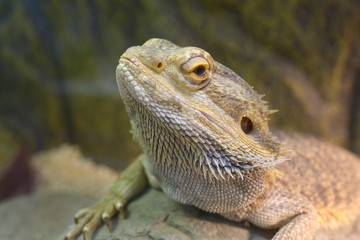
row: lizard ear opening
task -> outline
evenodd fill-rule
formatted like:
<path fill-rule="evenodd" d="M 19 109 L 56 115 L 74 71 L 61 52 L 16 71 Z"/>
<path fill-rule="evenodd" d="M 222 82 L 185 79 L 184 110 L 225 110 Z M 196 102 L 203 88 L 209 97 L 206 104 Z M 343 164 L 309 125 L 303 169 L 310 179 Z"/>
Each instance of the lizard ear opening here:
<path fill-rule="evenodd" d="M 242 117 L 241 122 L 241 127 L 242 131 L 246 134 L 250 134 L 252 132 L 253 128 L 253 124 L 251 120 L 247 117 Z"/>

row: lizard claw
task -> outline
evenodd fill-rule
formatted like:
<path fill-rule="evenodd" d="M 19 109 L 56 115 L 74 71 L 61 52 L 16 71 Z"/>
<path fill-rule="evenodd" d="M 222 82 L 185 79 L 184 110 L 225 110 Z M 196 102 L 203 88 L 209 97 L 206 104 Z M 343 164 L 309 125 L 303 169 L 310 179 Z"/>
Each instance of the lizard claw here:
<path fill-rule="evenodd" d="M 109 231 L 109 232 L 113 232 L 112 231 L 109 219 L 109 215 L 106 213 L 105 212 L 102 216 L 102 219 L 106 225 Z"/>
<path fill-rule="evenodd" d="M 118 211 L 123 218 L 125 215 L 125 211 L 123 205 L 119 202 L 115 203 L 111 201 L 101 201 L 90 208 L 86 208 L 79 210 L 75 216 L 75 220 L 76 226 L 69 232 L 65 236 L 64 240 L 69 240 L 74 238 L 82 233 L 84 240 L 88 240 L 89 238 L 88 236 L 103 220 L 110 232 L 112 231 L 110 222 L 110 218 Z"/>
<path fill-rule="evenodd" d="M 83 236 L 84 240 L 88 240 L 88 229 L 84 228 L 83 231 Z"/>
<path fill-rule="evenodd" d="M 121 202 L 117 202 L 115 206 L 117 211 L 118 211 L 120 215 L 122 218 L 123 219 L 127 218 L 126 217 L 126 213 L 123 205 Z"/>

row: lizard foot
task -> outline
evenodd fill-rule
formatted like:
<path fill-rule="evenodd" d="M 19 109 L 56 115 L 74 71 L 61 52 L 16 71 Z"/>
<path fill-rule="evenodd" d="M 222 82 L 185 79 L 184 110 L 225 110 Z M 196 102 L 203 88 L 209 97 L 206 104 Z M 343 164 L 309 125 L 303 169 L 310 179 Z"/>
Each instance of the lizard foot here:
<path fill-rule="evenodd" d="M 84 240 L 88 240 L 88 235 L 103 221 L 111 233 L 111 228 L 109 219 L 114 216 L 118 211 L 123 218 L 125 218 L 125 214 L 124 205 L 118 200 L 102 199 L 92 207 L 79 210 L 75 216 L 75 220 L 76 226 L 69 232 L 65 236 L 64 240 L 68 240 L 72 239 L 76 237 L 82 233 L 84 238 Z"/>

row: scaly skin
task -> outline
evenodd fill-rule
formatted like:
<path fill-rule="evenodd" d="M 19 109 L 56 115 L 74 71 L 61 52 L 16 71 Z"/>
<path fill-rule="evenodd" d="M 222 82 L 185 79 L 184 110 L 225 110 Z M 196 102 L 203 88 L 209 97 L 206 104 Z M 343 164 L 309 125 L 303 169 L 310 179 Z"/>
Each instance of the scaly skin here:
<path fill-rule="evenodd" d="M 268 115 L 275 111 L 268 109 L 261 97 L 242 79 L 228 68 L 213 60 L 210 54 L 201 49 L 193 47 L 181 48 L 167 40 L 151 39 L 141 46 L 129 48 L 121 57 L 116 73 L 119 89 L 132 122 L 132 130 L 135 138 L 141 146 L 144 152 L 131 166 L 122 173 L 109 193 L 93 207 L 81 211 L 77 214 L 78 224 L 65 238 L 72 238 L 83 232 L 85 237 L 100 223 L 102 219 L 106 222 L 146 185 L 145 174 L 151 186 L 160 186 L 169 197 L 184 204 L 193 205 L 203 210 L 220 214 L 235 221 L 247 220 L 260 227 L 280 229 L 272 239 L 312 239 L 318 228 L 333 228 L 353 220 L 360 213 L 360 191 L 357 185 L 360 180 L 360 167 L 359 158 L 346 150 L 319 141 L 311 137 L 298 134 L 292 134 L 279 131 L 272 134 L 268 127 Z M 280 142 L 284 142 L 289 151 L 284 148 Z"/>

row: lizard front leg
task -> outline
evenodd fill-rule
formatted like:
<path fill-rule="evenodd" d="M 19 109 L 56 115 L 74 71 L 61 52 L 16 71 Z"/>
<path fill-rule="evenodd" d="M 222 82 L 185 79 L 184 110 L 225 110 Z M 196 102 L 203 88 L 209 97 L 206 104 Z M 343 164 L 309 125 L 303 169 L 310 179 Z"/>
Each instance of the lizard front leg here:
<path fill-rule="evenodd" d="M 147 183 L 144 171 L 143 162 L 146 157 L 143 153 L 121 173 L 107 194 L 94 205 L 91 207 L 79 210 L 75 217 L 76 227 L 66 234 L 65 240 L 71 239 L 77 236 L 82 232 L 85 240 L 88 240 L 88 234 L 93 231 L 103 220 L 111 231 L 110 226 L 109 219 L 118 212 L 124 217 L 125 215 L 124 207 L 128 201 L 142 190 L 144 189 Z"/>
<path fill-rule="evenodd" d="M 221 215 L 228 219 L 235 221 L 241 221 L 246 220 L 262 228 L 271 229 L 280 229 L 271 240 L 311 240 L 313 237 L 318 227 L 318 216 L 317 211 L 310 201 L 308 201 L 305 197 L 285 189 L 275 189 L 265 194 L 249 206 L 248 210 L 238 210 L 226 213 L 222 213 Z"/>
<path fill-rule="evenodd" d="M 301 195 L 297 194 L 285 189 L 275 189 L 270 192 L 263 198 L 253 210 L 246 213 L 245 219 L 260 227 L 269 229 L 280 228 L 279 230 L 272 239 L 275 240 L 312 240 L 319 224 L 318 219 L 318 214 L 316 209 L 308 199 Z"/>

